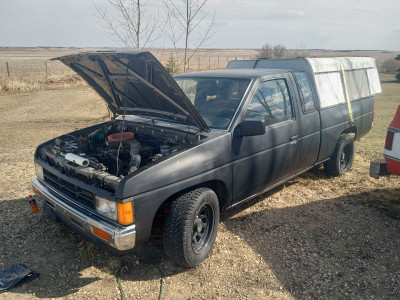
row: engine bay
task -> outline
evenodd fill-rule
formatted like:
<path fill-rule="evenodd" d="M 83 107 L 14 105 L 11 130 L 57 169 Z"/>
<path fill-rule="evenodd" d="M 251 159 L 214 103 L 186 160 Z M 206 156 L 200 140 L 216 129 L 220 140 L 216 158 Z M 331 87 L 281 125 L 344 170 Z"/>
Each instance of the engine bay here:
<path fill-rule="evenodd" d="M 188 147 L 194 141 L 196 137 L 191 134 L 129 122 L 113 121 L 93 130 L 85 129 L 58 137 L 45 144 L 39 151 L 40 158 L 64 174 L 82 180 L 89 184 L 114 192 L 122 178 L 136 172 L 145 165 L 160 160 L 164 157 Z"/>

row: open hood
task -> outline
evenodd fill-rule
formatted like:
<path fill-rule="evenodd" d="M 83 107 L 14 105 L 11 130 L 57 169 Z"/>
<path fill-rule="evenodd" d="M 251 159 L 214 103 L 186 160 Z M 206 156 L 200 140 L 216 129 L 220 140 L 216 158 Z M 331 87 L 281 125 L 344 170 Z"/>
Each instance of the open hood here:
<path fill-rule="evenodd" d="M 94 52 L 85 52 L 54 58 L 61 61 L 76 72 L 103 97 L 112 112 L 117 115 L 127 114 L 136 115 L 144 115 L 180 121 L 198 127 L 200 131 L 209 131 L 208 126 L 182 90 L 157 59 L 150 52 L 134 51 L 98 51 Z"/>

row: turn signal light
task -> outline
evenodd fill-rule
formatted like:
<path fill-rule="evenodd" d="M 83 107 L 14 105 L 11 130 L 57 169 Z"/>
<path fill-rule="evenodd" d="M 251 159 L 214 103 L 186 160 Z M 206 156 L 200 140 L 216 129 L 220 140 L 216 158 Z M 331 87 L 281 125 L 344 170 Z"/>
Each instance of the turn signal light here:
<path fill-rule="evenodd" d="M 385 149 L 388 150 L 392 150 L 393 141 L 394 137 L 394 132 L 389 130 L 388 129 L 385 143 Z"/>
<path fill-rule="evenodd" d="M 117 203 L 118 218 L 118 222 L 123 225 L 127 225 L 133 223 L 134 220 L 133 215 L 133 211 L 132 202 L 127 202 L 125 203 Z"/>
<path fill-rule="evenodd" d="M 34 188 L 33 191 L 39 196 L 41 196 L 41 193 L 38 189 Z"/>
<path fill-rule="evenodd" d="M 98 236 L 108 241 L 109 241 L 110 237 L 109 234 L 95 227 L 93 227 L 93 233 Z"/>

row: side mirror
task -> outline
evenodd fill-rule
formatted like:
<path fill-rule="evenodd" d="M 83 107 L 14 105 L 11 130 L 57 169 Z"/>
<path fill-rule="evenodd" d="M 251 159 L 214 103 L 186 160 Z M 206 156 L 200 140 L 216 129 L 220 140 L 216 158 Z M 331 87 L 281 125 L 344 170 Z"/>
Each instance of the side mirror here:
<path fill-rule="evenodd" d="M 240 135 L 243 136 L 252 136 L 261 135 L 265 134 L 265 125 L 264 121 L 257 119 L 246 119 L 248 120 L 243 120 L 240 124 Z"/>

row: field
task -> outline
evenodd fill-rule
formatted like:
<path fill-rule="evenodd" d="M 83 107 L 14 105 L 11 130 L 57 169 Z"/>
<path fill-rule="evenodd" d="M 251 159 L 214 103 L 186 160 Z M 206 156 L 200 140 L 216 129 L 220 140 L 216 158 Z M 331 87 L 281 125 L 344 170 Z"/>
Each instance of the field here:
<path fill-rule="evenodd" d="M 340 178 L 326 178 L 322 169 L 315 169 L 235 209 L 224 214 L 213 253 L 206 261 L 195 269 L 187 270 L 172 263 L 164 257 L 160 239 L 153 238 L 140 250 L 123 254 L 105 251 L 97 248 L 61 224 L 49 221 L 40 214 L 33 214 L 27 201 L 30 191 L 30 180 L 34 176 L 33 157 L 35 148 L 39 143 L 67 132 L 106 120 L 109 116 L 104 102 L 89 88 L 79 81 L 41 85 L 31 88 L 0 91 L 0 270 L 12 264 L 22 263 L 40 273 L 40 278 L 25 286 L 19 287 L 0 295 L 2 299 L 64 298 L 69 299 L 121 299 L 121 294 L 117 280 L 118 275 L 127 299 L 157 299 L 160 291 L 160 281 L 163 277 L 163 299 L 394 299 L 400 298 L 400 178 L 395 176 L 381 177 L 378 181 L 369 177 L 369 159 L 381 157 L 387 128 L 400 101 L 400 83 L 394 82 L 394 75 L 382 74 L 383 94 L 376 98 L 376 118 L 372 131 L 356 144 L 356 157 L 352 171 Z M 25 54 L 18 59 L 14 49 L 15 65 L 19 61 L 22 71 L 29 60 Z M 4 59 L 12 60 L 0 55 L 1 65 Z M 62 76 L 62 67 L 55 76 Z M 46 58 L 55 53 L 44 53 Z"/>
<path fill-rule="evenodd" d="M 51 61 L 50 59 L 58 56 L 85 51 L 102 50 L 111 50 L 107 48 L 15 48 L 0 47 L 0 92 L 15 92 L 57 88 L 61 87 L 80 86 L 85 85 L 71 70 L 58 61 Z M 237 59 L 256 59 L 258 52 L 256 49 L 200 49 L 194 56 L 191 61 L 189 67 L 189 71 L 205 70 L 210 69 L 225 69 L 229 61 Z M 400 52 L 380 51 L 343 51 L 321 50 L 287 50 L 287 56 L 292 57 L 302 56 L 315 57 L 338 56 L 371 56 L 375 58 L 380 71 L 392 71 L 400 68 L 400 62 L 396 62 L 394 59 Z M 182 58 L 184 52 L 180 51 L 176 52 L 170 49 L 152 49 L 152 54 L 165 65 L 171 56 Z"/>

